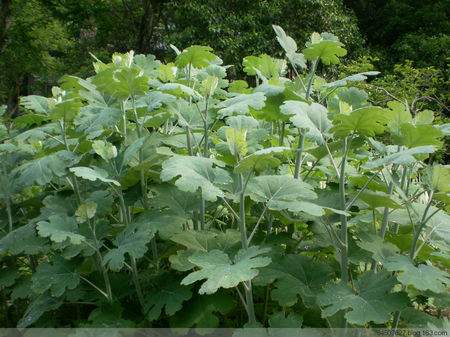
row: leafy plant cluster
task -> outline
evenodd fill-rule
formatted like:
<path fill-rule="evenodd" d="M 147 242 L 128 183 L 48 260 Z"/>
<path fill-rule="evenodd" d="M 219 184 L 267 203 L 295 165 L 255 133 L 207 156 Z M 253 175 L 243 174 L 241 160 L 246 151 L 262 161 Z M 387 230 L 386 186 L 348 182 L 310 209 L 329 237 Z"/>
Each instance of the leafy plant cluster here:
<path fill-rule="evenodd" d="M 177 53 L 174 63 L 162 63 L 150 55 L 114 54 L 111 63 L 94 62 L 95 75 L 86 79 L 66 75 L 50 97 L 24 96 L 20 104 L 29 112 L 11 121 L 4 117 L 0 130 L 0 198 L 2 205 L 0 252 L 0 286 L 6 326 L 149 327 L 300 327 L 443 326 L 448 304 L 450 166 L 432 163 L 432 154 L 441 147 L 450 126 L 436 124 L 433 111 L 423 110 L 412 115 L 407 106 L 393 100 L 383 107 L 370 104 L 367 93 L 351 85 L 378 73 L 370 71 L 328 82 L 316 72 L 318 68 L 338 64 L 347 51 L 332 33 L 314 33 L 302 49 L 278 26 L 274 26 L 276 37 L 286 56 L 282 60 L 265 54 L 243 58 L 243 70 L 255 79 L 255 87 L 242 80 L 227 81 L 227 68 L 210 47 L 194 45 Z"/>

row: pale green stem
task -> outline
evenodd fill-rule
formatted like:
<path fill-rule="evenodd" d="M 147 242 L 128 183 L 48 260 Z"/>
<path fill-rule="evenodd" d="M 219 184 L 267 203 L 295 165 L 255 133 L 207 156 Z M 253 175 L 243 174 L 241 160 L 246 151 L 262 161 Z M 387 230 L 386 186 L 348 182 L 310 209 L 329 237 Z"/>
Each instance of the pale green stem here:
<path fill-rule="evenodd" d="M 340 235 L 341 245 L 340 251 L 341 263 L 340 261 L 341 269 L 341 279 L 342 283 L 347 284 L 348 282 L 348 272 L 349 274 L 348 265 L 348 237 L 347 220 L 347 216 L 343 214 L 340 215 L 341 225 Z M 339 184 L 340 206 L 341 210 L 345 210 L 346 208 L 345 176 L 346 163 L 347 159 L 348 146 L 348 142 L 347 138 L 344 138 L 343 143 L 343 155 L 341 163 L 340 171 Z"/>
<path fill-rule="evenodd" d="M 301 130 L 299 130 L 299 142 L 296 151 L 296 158 L 295 162 L 294 179 L 298 179 L 300 175 L 301 164 L 302 160 L 302 156 L 304 148 L 305 136 L 305 132 Z"/>
<path fill-rule="evenodd" d="M 423 214 L 419 227 L 415 233 L 411 246 L 410 255 L 411 260 L 414 260 L 416 256 L 416 247 L 421 233 L 424 228 L 431 217 L 427 217 L 427 215 L 432 203 L 433 197 L 434 192 L 432 190 L 430 193 L 429 200 Z"/>
<path fill-rule="evenodd" d="M 11 202 L 9 197 L 8 197 L 5 199 L 6 203 L 6 210 L 8 219 L 9 231 L 10 232 L 12 232 L 13 228 L 13 222 L 11 206 Z"/>

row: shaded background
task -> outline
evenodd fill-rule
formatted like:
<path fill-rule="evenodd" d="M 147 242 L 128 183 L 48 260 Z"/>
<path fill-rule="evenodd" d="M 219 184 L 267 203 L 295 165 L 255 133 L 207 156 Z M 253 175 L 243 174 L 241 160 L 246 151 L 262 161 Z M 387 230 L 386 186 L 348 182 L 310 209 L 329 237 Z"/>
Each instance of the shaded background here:
<path fill-rule="evenodd" d="M 211 45 L 226 64 L 234 64 L 229 73 L 232 78 L 241 75 L 241 61 L 244 56 L 262 54 L 281 55 L 281 50 L 276 41 L 271 25 L 278 24 L 301 45 L 313 31 L 326 31 L 334 33 L 344 42 L 349 53 L 344 64 L 332 70 L 336 76 L 372 69 L 380 70 L 382 74 L 374 83 L 402 99 L 412 102 L 419 97 L 422 105 L 449 114 L 450 12 L 450 0 L 250 0 L 159 0 L 0 0 L 0 104 L 7 104 L 10 114 L 18 114 L 18 97 L 33 93 L 46 95 L 64 73 L 85 76 L 91 73 L 92 54 L 103 60 L 108 60 L 113 51 L 124 52 L 132 49 L 139 53 L 150 53 L 169 61 L 175 57 L 168 44 L 173 44 L 181 49 L 193 44 Z M 374 92 L 374 97 L 379 101 L 386 99 Z"/>

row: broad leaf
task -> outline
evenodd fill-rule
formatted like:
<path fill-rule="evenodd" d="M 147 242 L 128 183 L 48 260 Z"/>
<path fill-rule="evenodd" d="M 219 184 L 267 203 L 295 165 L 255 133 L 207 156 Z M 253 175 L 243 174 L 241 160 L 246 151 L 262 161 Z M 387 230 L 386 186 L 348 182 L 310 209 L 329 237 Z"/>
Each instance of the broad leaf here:
<path fill-rule="evenodd" d="M 76 245 L 82 243 L 86 238 L 82 235 L 78 234 L 78 227 L 77 223 L 74 218 L 62 215 L 49 215 L 49 221 L 41 221 L 37 223 L 37 228 L 38 232 L 41 237 L 48 237 L 54 242 L 60 243 L 68 239 L 69 239 L 71 243 Z"/>
<path fill-rule="evenodd" d="M 181 284 L 188 285 L 200 280 L 207 279 L 200 288 L 199 294 L 213 294 L 220 288 L 232 288 L 238 286 L 240 282 L 249 281 L 253 279 L 258 273 L 258 268 L 267 266 L 270 262 L 270 258 L 261 256 L 270 250 L 267 248 L 262 248 L 253 246 L 245 250 L 241 249 L 235 256 L 232 262 L 227 254 L 219 250 L 214 250 L 207 252 L 198 252 L 193 254 L 188 260 L 201 269 L 193 272 L 182 280 Z"/>
<path fill-rule="evenodd" d="M 239 94 L 233 97 L 219 103 L 217 106 L 219 108 L 218 112 L 221 117 L 224 117 L 236 115 L 244 115 L 249 114 L 251 108 L 258 110 L 262 109 L 265 105 L 266 97 L 262 92 L 257 92 L 249 94 Z"/>
<path fill-rule="evenodd" d="M 401 293 L 392 293 L 393 286 L 397 283 L 394 277 L 386 272 L 373 273 L 368 271 L 354 282 L 356 293 L 348 286 L 341 283 L 337 284 L 331 284 L 326 287 L 323 293 L 318 295 L 318 303 L 324 307 L 322 311 L 322 317 L 329 317 L 342 310 L 346 310 L 345 317 L 349 324 L 363 325 L 372 322 L 379 324 L 385 323 L 391 319 L 391 316 L 395 311 L 400 310 L 406 306 L 408 302 L 407 297 Z"/>
<path fill-rule="evenodd" d="M 282 155 L 291 149 L 287 147 L 271 147 L 259 150 L 245 157 L 239 162 L 234 171 L 237 173 L 241 173 L 250 171 L 254 170 L 259 171 L 263 171 L 270 167 L 276 167 L 282 162 L 274 156 L 277 154 Z"/>
<path fill-rule="evenodd" d="M 39 294 L 42 294 L 48 290 L 50 290 L 52 296 L 57 297 L 62 296 L 67 289 L 73 289 L 78 286 L 80 279 L 79 274 L 75 271 L 72 264 L 59 257 L 55 259 L 52 263 L 43 263 L 38 266 L 32 277 L 32 289 Z"/>
<path fill-rule="evenodd" d="M 293 178 L 291 175 L 279 176 L 273 175 L 255 177 L 250 180 L 246 192 L 252 200 L 265 203 L 270 210 L 288 210 L 294 212 L 304 212 L 315 216 L 319 216 L 323 215 L 323 208 L 310 202 L 315 198 L 316 200 L 317 196 L 310 185 L 298 179 Z"/>
<path fill-rule="evenodd" d="M 175 60 L 175 64 L 180 68 L 187 67 L 190 63 L 194 67 L 199 68 L 203 68 L 207 66 L 212 62 L 219 58 L 211 52 L 213 49 L 207 46 L 201 46 L 195 45 L 187 48 L 180 53 Z"/>
<path fill-rule="evenodd" d="M 419 146 L 421 147 L 410 148 L 412 149 L 403 150 L 369 162 L 363 165 L 363 168 L 368 169 L 373 169 L 393 164 L 408 164 L 416 162 L 414 155 L 423 154 L 429 154 L 434 152 L 435 148 L 432 146 Z"/>
<path fill-rule="evenodd" d="M 43 157 L 28 161 L 14 170 L 19 176 L 19 182 L 24 185 L 27 186 L 34 184 L 44 185 L 50 182 L 54 177 L 63 177 L 67 173 L 66 169 L 75 164 L 81 159 L 71 152 L 64 150 L 62 150 Z"/>
<path fill-rule="evenodd" d="M 291 116 L 290 121 L 298 128 L 307 130 L 305 135 L 320 145 L 323 144 L 328 136 L 327 133 L 332 125 L 327 115 L 328 111 L 324 106 L 316 103 L 309 105 L 306 103 L 298 101 L 287 101 L 280 107 L 281 113 Z"/>
<path fill-rule="evenodd" d="M 397 271 L 400 273 L 396 276 L 400 282 L 406 286 L 411 285 L 421 291 L 430 290 L 436 293 L 445 293 L 450 285 L 450 281 L 449 274 L 433 266 L 421 264 L 416 267 L 407 256 L 401 255 L 395 255 L 385 259 L 383 262 L 385 269 L 392 271 Z"/>
<path fill-rule="evenodd" d="M 214 167 L 215 162 L 211 159 L 207 158 L 192 156 L 187 156 L 175 155 L 164 162 L 162 166 L 161 177 L 162 181 L 168 181 L 176 177 L 175 184 L 182 191 L 194 193 L 200 189 L 205 200 L 210 201 L 216 201 L 218 196 L 223 198 L 224 194 L 219 186 L 227 183 L 230 179 L 229 174 L 224 170 L 218 167 Z"/>
<path fill-rule="evenodd" d="M 343 44 L 338 41 L 337 37 L 331 34 L 327 33 L 323 33 L 319 35 L 318 33 L 313 33 L 311 37 L 311 42 L 307 44 L 307 48 L 303 49 L 303 53 L 307 60 L 311 60 L 312 61 L 320 59 L 322 63 L 327 65 L 332 64 L 339 64 L 339 57 L 345 56 L 347 52 L 343 47 L 342 49 Z"/>
<path fill-rule="evenodd" d="M 384 132 L 387 123 L 389 119 L 384 109 L 376 106 L 369 106 L 352 111 L 349 115 L 341 114 L 336 115 L 334 121 L 334 126 L 332 130 L 338 137 L 345 137 L 354 133 L 365 136 L 371 137 Z"/>

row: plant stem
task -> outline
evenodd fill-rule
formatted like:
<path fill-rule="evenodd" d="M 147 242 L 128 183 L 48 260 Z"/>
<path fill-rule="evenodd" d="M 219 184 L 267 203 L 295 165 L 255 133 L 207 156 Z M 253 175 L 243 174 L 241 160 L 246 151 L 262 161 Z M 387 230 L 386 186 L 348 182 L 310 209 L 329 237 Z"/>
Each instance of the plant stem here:
<path fill-rule="evenodd" d="M 301 164 L 302 160 L 302 156 L 304 148 L 305 137 L 305 133 L 304 131 L 299 129 L 299 142 L 296 151 L 296 158 L 295 162 L 294 179 L 298 179 L 300 175 Z"/>
<path fill-rule="evenodd" d="M 347 216 L 343 214 L 340 215 L 341 225 L 340 235 L 341 245 L 340 253 L 341 261 L 341 282 L 347 285 L 348 281 L 348 237 L 347 220 Z M 345 177 L 345 172 L 347 156 L 348 148 L 348 141 L 346 136 L 343 141 L 343 155 L 341 163 L 340 171 L 339 184 L 340 204 L 340 208 L 345 211 L 346 207 Z"/>
<path fill-rule="evenodd" d="M 130 255 L 132 271 L 133 279 L 133 281 L 135 285 L 138 298 L 140 304 L 143 310 L 145 310 L 145 300 L 143 294 L 142 289 L 140 285 L 136 260 L 133 256 Z"/>
<path fill-rule="evenodd" d="M 248 243 L 246 227 L 245 210 L 245 185 L 243 179 L 243 175 L 239 173 L 238 180 L 240 189 L 239 202 L 239 224 L 241 236 L 241 244 L 243 249 L 248 249 Z M 251 281 L 247 281 L 249 282 L 244 282 L 244 286 L 248 317 L 250 323 L 256 323 L 256 320 L 254 306 Z"/>
<path fill-rule="evenodd" d="M 11 202 L 9 197 L 8 196 L 5 200 L 6 204 L 6 209 L 8 220 L 9 232 L 12 232 L 13 228 L 13 222 L 11 206 Z"/>
<path fill-rule="evenodd" d="M 318 59 L 312 62 L 312 66 L 309 77 L 307 87 L 306 94 L 305 96 L 306 100 L 309 100 L 311 93 L 312 85 L 315 74 L 317 67 L 318 63 Z"/>
<path fill-rule="evenodd" d="M 285 126 L 285 122 L 283 121 L 282 120 L 281 125 L 279 136 L 279 146 L 283 146 L 284 140 Z"/>
<path fill-rule="evenodd" d="M 390 208 L 386 207 L 384 209 L 382 225 L 380 231 L 380 237 L 384 239 L 386 233 L 388 222 L 389 213 L 389 209 Z M 393 188 L 394 186 L 393 182 L 390 182 L 388 188 L 388 195 L 391 196 L 393 192 Z"/>
<path fill-rule="evenodd" d="M 411 246 L 410 252 L 410 256 L 411 260 L 414 260 L 416 256 L 416 248 L 420 235 L 426 224 L 429 220 L 432 217 L 427 217 L 427 215 L 432 203 L 433 197 L 434 192 L 432 190 L 430 193 L 429 200 L 424 211 L 419 227 L 416 232 L 413 239 Z"/>

